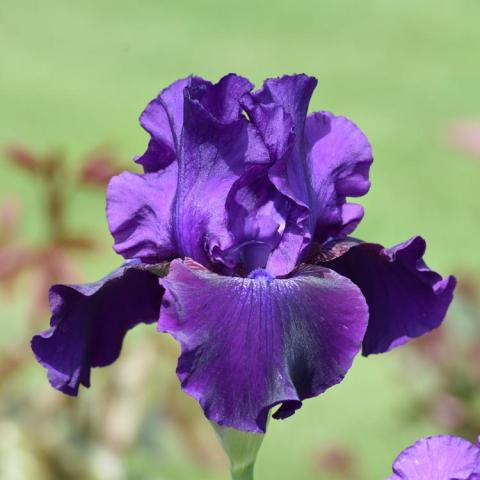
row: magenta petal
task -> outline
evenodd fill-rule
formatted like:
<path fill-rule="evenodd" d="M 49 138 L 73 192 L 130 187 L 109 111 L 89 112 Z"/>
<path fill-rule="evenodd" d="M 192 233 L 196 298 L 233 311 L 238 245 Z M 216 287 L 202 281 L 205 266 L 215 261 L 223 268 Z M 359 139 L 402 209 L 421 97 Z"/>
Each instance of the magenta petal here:
<path fill-rule="evenodd" d="M 366 137 L 356 125 L 344 117 L 339 117 L 327 112 L 319 112 L 311 115 L 307 118 L 305 130 L 306 156 L 309 175 L 311 182 L 310 205 L 314 231 L 314 240 L 321 243 L 333 238 L 338 239 L 343 238 L 354 230 L 363 216 L 363 208 L 359 205 L 346 203 L 346 197 L 358 197 L 367 193 L 370 187 L 369 174 L 369 169 L 373 159 L 370 145 Z"/>
<path fill-rule="evenodd" d="M 447 435 L 440 435 L 419 440 L 413 445 L 404 450 L 396 459 L 393 466 L 393 474 L 389 480 L 475 480 L 480 480 L 480 448 L 461 438 Z"/>
<path fill-rule="evenodd" d="M 321 263 L 325 266 L 350 279 L 359 286 L 369 305 L 370 314 L 368 327 L 363 344 L 363 354 L 382 353 L 405 343 L 409 340 L 427 333 L 441 324 L 453 297 L 453 293 L 456 283 L 455 278 L 451 276 L 444 278 L 427 267 L 423 260 L 426 246 L 425 241 L 420 237 L 413 237 L 412 239 L 387 249 L 378 244 L 362 243 L 351 245 L 347 252 L 332 261 Z"/>
<path fill-rule="evenodd" d="M 304 399 L 318 395 L 342 380 L 359 350 L 368 319 L 368 310 L 361 292 L 353 283 L 330 270 L 319 267 L 305 267 L 288 279 L 276 279 L 264 270 L 257 270 L 248 278 L 219 276 L 190 261 L 174 260 L 171 265 L 169 275 L 161 281 L 166 291 L 163 302 L 158 329 L 172 334 L 181 344 L 182 350 L 177 371 L 183 390 L 199 401 L 207 417 L 221 425 L 251 432 L 265 432 L 268 413 L 273 406 L 282 404 L 273 417 L 282 418 L 292 415 Z"/>
<path fill-rule="evenodd" d="M 110 230 L 115 241 L 114 250 L 126 258 L 137 258 L 150 259 L 158 262 L 174 258 L 178 251 L 173 237 L 172 222 L 172 206 L 176 190 L 177 174 L 177 165 L 175 161 L 165 169 L 158 172 L 141 175 L 125 172 L 112 178 L 109 184 L 107 194 L 107 207 L 106 212 Z"/>
<path fill-rule="evenodd" d="M 32 349 L 38 361 L 47 369 L 49 380 L 53 387 L 69 395 L 77 395 L 80 385 L 90 386 L 90 367 L 100 367 L 108 365 L 115 361 L 119 356 L 124 338 L 129 329 L 140 323 L 152 323 L 158 319 L 163 290 L 160 286 L 157 276 L 145 270 L 145 266 L 136 262 L 131 262 L 116 270 L 98 282 L 82 285 L 56 285 L 50 288 L 49 297 L 52 316 L 49 329 L 34 336 L 31 343 Z"/>

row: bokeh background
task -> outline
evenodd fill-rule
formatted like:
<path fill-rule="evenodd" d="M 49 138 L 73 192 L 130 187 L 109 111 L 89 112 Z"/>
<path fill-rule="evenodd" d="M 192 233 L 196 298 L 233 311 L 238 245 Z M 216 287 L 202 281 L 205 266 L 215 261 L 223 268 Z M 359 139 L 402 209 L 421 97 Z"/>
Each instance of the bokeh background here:
<path fill-rule="evenodd" d="M 320 79 L 310 110 L 326 109 L 353 119 L 369 136 L 375 152 L 371 191 L 363 200 L 367 215 L 355 235 L 390 246 L 418 233 L 428 239 L 427 263 L 443 274 L 456 273 L 461 286 L 442 330 L 387 355 L 358 359 L 343 383 L 305 405 L 295 416 L 283 422 L 272 421 L 257 463 L 257 479 L 333 479 L 372 480 L 385 478 L 397 453 L 420 436 L 452 432 L 474 439 L 480 432 L 480 257 L 478 240 L 480 236 L 480 37 L 478 0 L 446 1 L 387 0 L 203 1 L 47 0 L 1 0 L 0 11 L 0 479 L 9 480 L 227 479 L 227 463 L 197 404 L 180 392 L 174 373 L 177 347 L 150 326 L 128 334 L 120 362 L 92 374 L 93 389 L 82 391 L 78 399 L 65 398 L 48 386 L 43 369 L 34 361 L 29 348 L 30 334 L 48 326 L 47 288 L 51 282 L 91 282 L 118 266 L 120 259 L 113 254 L 104 216 L 104 187 L 110 176 L 123 168 L 136 169 L 130 159 L 143 151 L 148 138 L 136 121 L 146 103 L 173 80 L 194 73 L 215 81 L 228 71 L 243 74 L 259 85 L 265 77 L 304 71 Z"/>

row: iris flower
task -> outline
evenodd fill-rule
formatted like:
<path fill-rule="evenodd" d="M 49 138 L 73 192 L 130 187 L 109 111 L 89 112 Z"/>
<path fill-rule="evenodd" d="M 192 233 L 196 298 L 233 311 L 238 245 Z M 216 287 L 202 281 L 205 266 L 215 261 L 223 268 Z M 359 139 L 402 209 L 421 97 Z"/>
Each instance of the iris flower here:
<path fill-rule="evenodd" d="M 125 334 L 137 324 L 157 322 L 158 331 L 170 333 L 182 345 L 177 372 L 183 390 L 198 400 L 207 418 L 221 426 L 254 433 L 265 432 L 270 409 L 276 419 L 292 416 L 305 399 L 317 396 L 342 380 L 360 349 L 364 355 L 386 352 L 439 326 L 452 299 L 456 279 L 438 275 L 424 264 L 425 241 L 417 236 L 390 248 L 349 238 L 363 216 L 363 207 L 346 199 L 365 195 L 370 188 L 369 171 L 373 159 L 370 144 L 360 129 L 348 119 L 325 111 L 307 115 L 309 101 L 318 81 L 310 76 L 294 75 L 266 80 L 258 91 L 244 78 L 230 73 L 215 84 L 194 76 L 174 82 L 149 103 L 139 121 L 151 137 L 145 153 L 134 160 L 143 167 L 144 174 L 125 172 L 113 178 L 108 188 L 106 213 L 116 252 L 126 260 L 120 268 L 91 285 L 53 285 L 49 294 L 52 316 L 50 329 L 34 336 L 31 345 L 38 361 L 47 369 L 51 386 L 69 395 L 77 395 L 80 385 L 89 387 L 91 368 L 109 365 L 119 356 Z"/>
<path fill-rule="evenodd" d="M 480 480 L 480 441 L 475 445 L 459 437 L 443 435 L 421 439 L 406 449 L 396 458 L 393 467 L 393 475 L 387 480 Z"/>

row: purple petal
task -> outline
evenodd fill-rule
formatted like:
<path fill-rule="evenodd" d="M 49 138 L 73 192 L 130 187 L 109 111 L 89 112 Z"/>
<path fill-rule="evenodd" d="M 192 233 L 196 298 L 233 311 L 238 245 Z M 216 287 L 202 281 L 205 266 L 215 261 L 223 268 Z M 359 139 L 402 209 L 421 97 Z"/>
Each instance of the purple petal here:
<path fill-rule="evenodd" d="M 277 78 L 267 79 L 264 83 L 263 88 L 252 95 L 256 102 L 260 104 L 273 104 L 281 106 L 286 113 L 292 118 L 296 139 L 300 144 L 303 136 L 304 125 L 311 96 L 317 84 L 317 80 L 304 74 L 298 75 L 287 75 Z"/>
<path fill-rule="evenodd" d="M 176 190 L 178 164 L 174 162 L 165 169 L 158 172 L 141 175 L 125 172 L 112 178 L 109 184 L 107 192 L 107 207 L 106 212 L 110 230 L 115 241 L 114 250 L 126 258 L 135 258 L 150 259 L 158 262 L 174 258 L 177 254 L 177 248 L 173 237 L 172 224 L 172 206 Z"/>
<path fill-rule="evenodd" d="M 302 251 L 309 242 L 308 224 L 309 216 L 307 197 L 307 175 L 303 169 L 305 154 L 302 141 L 304 124 L 309 100 L 316 83 L 315 79 L 302 75 L 266 80 L 263 90 L 244 97 L 243 104 L 269 151 L 272 163 L 269 173 L 270 180 L 285 197 L 291 199 L 288 203 L 288 211 L 285 215 L 285 226 L 280 240 L 272 252 L 268 262 L 268 269 L 278 274 L 285 274 L 291 271 L 297 262 Z"/>
<path fill-rule="evenodd" d="M 202 90 L 207 98 L 201 97 L 197 87 L 186 88 L 184 126 L 182 138 L 182 150 L 179 159 L 179 168 L 178 183 L 173 220 L 176 242 L 181 256 L 188 256 L 205 265 L 209 265 L 213 251 L 226 251 L 232 244 L 232 238 L 228 226 L 228 217 L 225 210 L 227 197 L 234 183 L 252 166 L 269 162 L 268 152 L 256 131 L 245 118 L 236 113 L 239 108 L 239 86 L 230 80 L 214 91 L 220 96 L 215 104 L 212 87 L 207 87 Z M 219 119 L 219 112 L 212 107 L 216 105 L 227 105 Z M 243 88 L 247 88 L 242 79 Z"/>
<path fill-rule="evenodd" d="M 164 90 L 153 100 L 149 103 L 140 118 L 140 122 L 143 128 L 152 135 L 146 152 L 135 161 L 144 167 L 145 172 L 154 172 L 165 168 L 176 160 L 178 147 L 183 121 L 183 111 L 184 97 L 183 92 L 185 88 L 191 80 L 191 78 L 187 78 L 178 80 Z"/>
<path fill-rule="evenodd" d="M 413 237 L 412 239 L 388 249 L 376 244 L 369 243 L 349 244 L 347 252 L 331 261 L 322 262 L 323 265 L 350 279 L 359 286 L 369 305 L 370 315 L 367 332 L 363 344 L 363 354 L 382 353 L 405 343 L 409 340 L 427 333 L 440 325 L 452 300 L 456 282 L 454 277 L 450 276 L 444 279 L 438 274 L 427 267 L 423 260 L 426 246 L 425 241 L 420 237 Z"/>
<path fill-rule="evenodd" d="M 317 83 L 315 78 L 304 75 L 294 75 L 266 80 L 262 89 L 251 95 L 252 102 L 248 110 L 252 112 L 252 119 L 270 147 L 270 151 L 275 160 L 270 173 L 273 182 L 281 192 L 305 206 L 309 206 L 309 181 L 305 161 L 304 130 L 309 101 Z M 252 106 L 256 104 L 260 104 L 256 109 Z"/>
<path fill-rule="evenodd" d="M 311 182 L 310 205 L 314 231 L 314 240 L 320 243 L 330 239 L 338 239 L 343 238 L 354 230 L 363 216 L 363 208 L 359 205 L 346 203 L 346 197 L 357 197 L 366 194 L 370 188 L 369 169 L 373 159 L 370 145 L 366 137 L 356 125 L 344 117 L 339 117 L 327 112 L 318 112 L 309 116 L 306 121 L 305 136 L 307 168 Z"/>
<path fill-rule="evenodd" d="M 241 107 L 240 99 L 254 87 L 246 78 L 233 74 L 228 74 L 220 79 L 216 85 L 209 82 L 198 78 L 193 79 L 189 88 L 189 95 L 191 99 L 199 102 L 218 122 L 225 123 L 230 123 L 240 119 Z"/>
<path fill-rule="evenodd" d="M 241 264 L 247 273 L 257 268 L 265 268 L 272 250 L 276 248 L 284 232 L 286 220 L 290 206 L 288 199 L 279 193 L 268 177 L 268 167 L 260 165 L 251 168 L 233 185 L 227 197 L 226 208 L 229 220 L 228 227 L 234 238 L 234 247 L 227 253 L 222 253 L 225 259 L 231 257 L 231 264 Z M 278 273 L 275 269 L 271 270 L 273 274 L 287 273 L 293 269 L 294 262 L 288 271 Z"/>
<path fill-rule="evenodd" d="M 273 162 L 268 175 L 279 191 L 294 201 L 286 221 L 285 234 L 272 256 L 276 258 L 275 262 L 291 264 L 291 257 L 301 261 L 311 239 L 321 243 L 334 239 L 341 239 L 353 231 L 363 216 L 363 208 L 359 205 L 346 203 L 346 197 L 365 195 L 370 185 L 368 174 L 372 159 L 371 147 L 364 134 L 349 120 L 324 112 L 316 113 L 307 117 L 308 104 L 316 83 L 315 79 L 302 74 L 267 80 L 263 89 L 242 99 L 244 106 L 267 146 Z"/>
<path fill-rule="evenodd" d="M 161 169 L 143 176 L 126 173 L 112 179 L 107 196 L 107 215 L 111 232 L 115 240 L 114 250 L 127 258 L 141 258 L 146 261 L 160 261 L 187 256 L 213 268 L 212 261 L 220 264 L 219 269 L 231 269 L 235 236 L 230 230 L 226 203 L 233 186 L 252 168 L 270 163 L 268 152 L 256 130 L 241 113 L 240 99 L 253 87 L 245 78 L 230 74 L 223 78 L 215 85 L 196 77 L 180 81 L 165 90 L 147 108 L 142 117 L 142 122 L 157 143 L 162 139 L 175 150 L 176 160 L 168 165 L 161 159 L 150 170 Z M 275 237 L 273 222 L 277 220 L 268 218 L 272 211 L 268 198 L 267 203 L 256 219 L 253 212 L 245 214 L 248 225 L 244 230 L 260 228 L 264 237 L 265 224 Z M 237 239 L 242 242 L 264 242 L 263 238 L 246 238 Z M 181 95 L 182 110 L 178 99 Z"/>
<path fill-rule="evenodd" d="M 462 480 L 478 480 L 480 476 L 480 448 L 461 438 L 447 435 L 440 435 L 419 440 L 413 445 L 404 450 L 396 459 L 393 466 L 394 475 L 388 480 L 425 480 L 429 479 Z"/>
<path fill-rule="evenodd" d="M 261 136 L 270 153 L 272 159 L 272 163 L 281 160 L 285 155 L 289 153 L 295 141 L 294 128 L 295 126 L 291 115 L 287 113 L 283 107 L 274 103 L 261 104 L 257 102 L 255 95 L 245 95 L 242 99 L 242 104 Z"/>
<path fill-rule="evenodd" d="M 90 368 L 109 365 L 118 358 L 126 332 L 139 323 L 152 323 L 158 319 L 163 290 L 159 284 L 158 277 L 146 270 L 144 265 L 131 261 L 97 282 L 83 285 L 56 285 L 50 288 L 49 298 L 52 315 L 49 329 L 33 337 L 31 343 L 32 349 L 37 359 L 48 371 L 48 378 L 53 387 L 69 395 L 77 395 L 80 384 L 90 387 Z"/>
<path fill-rule="evenodd" d="M 273 417 L 284 418 L 294 413 L 304 399 L 318 395 L 343 379 L 360 347 L 367 323 L 368 310 L 360 290 L 348 280 L 327 269 L 313 266 L 299 271 L 288 279 L 275 279 L 266 270 L 256 270 L 247 278 L 219 276 L 190 261 L 174 260 L 171 265 L 169 275 L 161 281 L 166 290 L 158 326 L 159 330 L 169 332 L 180 342 L 182 349 L 177 371 L 183 390 L 198 400 L 208 418 L 223 426 L 254 432 L 265 432 L 268 413 L 273 406 L 282 404 Z"/>

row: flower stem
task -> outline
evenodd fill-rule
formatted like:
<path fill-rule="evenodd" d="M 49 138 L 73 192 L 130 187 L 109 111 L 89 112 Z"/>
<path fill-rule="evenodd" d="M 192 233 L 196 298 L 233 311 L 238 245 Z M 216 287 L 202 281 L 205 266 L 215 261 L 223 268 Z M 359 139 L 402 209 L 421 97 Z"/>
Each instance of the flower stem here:
<path fill-rule="evenodd" d="M 211 422 L 230 461 L 231 467 L 230 471 L 232 480 L 254 480 L 254 466 L 258 451 L 264 439 L 264 434 L 252 433 L 240 431 L 234 429 L 223 427 Z"/>
<path fill-rule="evenodd" d="M 232 480 L 254 480 L 254 463 L 250 463 L 252 464 L 246 466 L 242 468 L 232 468 L 231 471 L 231 476 Z"/>

